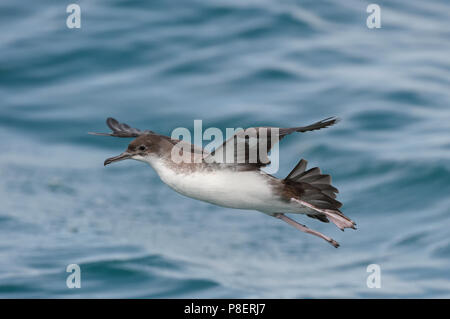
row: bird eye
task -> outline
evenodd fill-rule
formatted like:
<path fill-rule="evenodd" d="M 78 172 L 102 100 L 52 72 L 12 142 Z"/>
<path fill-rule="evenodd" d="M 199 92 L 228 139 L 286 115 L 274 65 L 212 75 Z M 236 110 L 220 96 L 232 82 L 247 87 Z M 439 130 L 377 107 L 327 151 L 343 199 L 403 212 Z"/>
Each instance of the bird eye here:
<path fill-rule="evenodd" d="M 139 145 L 139 150 L 142 151 L 143 151 L 147 148 L 146 147 L 145 145 L 141 145 L 140 147 Z"/>

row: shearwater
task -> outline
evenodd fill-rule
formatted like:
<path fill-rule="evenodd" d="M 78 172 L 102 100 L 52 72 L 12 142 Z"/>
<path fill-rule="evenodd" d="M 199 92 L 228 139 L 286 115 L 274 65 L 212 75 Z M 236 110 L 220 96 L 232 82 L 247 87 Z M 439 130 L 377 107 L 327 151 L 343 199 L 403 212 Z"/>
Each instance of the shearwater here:
<path fill-rule="evenodd" d="M 273 145 L 275 133 L 277 142 L 291 133 L 313 131 L 333 125 L 339 120 L 333 116 L 307 126 L 286 128 L 264 127 L 251 128 L 257 133 L 254 137 L 259 142 L 263 139 L 270 140 L 269 143 L 252 143 L 250 138 L 242 138 L 242 134 L 238 132 L 209 154 L 201 147 L 147 130 L 142 131 L 109 117 L 106 122 L 112 133 L 89 133 L 95 135 L 135 138 L 128 146 L 127 150 L 120 155 L 106 159 L 104 165 L 128 159 L 132 159 L 148 163 L 156 172 L 164 183 L 180 194 L 196 199 L 224 207 L 247 210 L 256 210 L 286 222 L 299 230 L 322 238 L 337 248 L 339 244 L 333 239 L 298 222 L 285 215 L 285 213 L 302 214 L 326 223 L 330 221 L 342 230 L 349 228 L 356 229 L 355 223 L 340 211 L 342 204 L 335 199 L 338 189 L 331 185 L 331 176 L 322 174 L 318 167 L 307 169 L 307 161 L 302 158 L 285 179 L 279 179 L 263 171 L 262 168 L 268 164 L 266 155 Z M 222 156 L 217 156 L 221 151 L 231 149 L 235 152 L 232 162 L 221 160 Z M 184 156 L 188 152 L 188 158 L 197 158 L 191 161 L 174 161 L 173 154 L 179 154 L 180 149 Z M 235 147 L 238 141 L 245 144 L 245 153 L 239 152 L 240 147 Z M 259 145 L 265 145 L 267 153 L 257 151 Z M 256 160 L 250 160 L 250 156 L 256 153 Z M 200 162 L 197 156 L 201 156 Z"/>

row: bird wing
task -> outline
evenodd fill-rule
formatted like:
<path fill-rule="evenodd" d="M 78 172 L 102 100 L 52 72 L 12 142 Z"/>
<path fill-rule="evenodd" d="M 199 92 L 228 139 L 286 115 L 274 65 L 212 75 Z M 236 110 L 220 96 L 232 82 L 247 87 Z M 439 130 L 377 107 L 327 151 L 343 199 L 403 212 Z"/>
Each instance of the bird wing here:
<path fill-rule="evenodd" d="M 304 132 L 316 130 L 330 126 L 337 122 L 339 118 L 331 117 L 306 126 L 286 128 L 270 127 L 255 127 L 237 131 L 234 135 L 209 154 L 201 147 L 190 143 L 186 141 L 182 141 L 162 135 L 158 135 L 169 140 L 174 145 L 179 143 L 185 150 L 189 149 L 194 153 L 204 153 L 206 161 L 210 163 L 233 164 L 250 164 L 259 167 L 268 165 L 271 162 L 267 156 L 273 146 L 286 136 L 294 132 Z M 158 134 L 150 130 L 141 130 L 119 122 L 115 119 L 110 117 L 105 122 L 112 131 L 111 133 L 102 133 L 88 132 L 92 135 L 109 136 L 125 138 L 137 137 L 146 134 Z"/>
<path fill-rule="evenodd" d="M 178 145 L 179 148 L 191 153 L 196 154 L 204 154 L 206 157 L 210 154 L 201 147 L 190 143 L 184 140 L 174 139 L 167 136 L 158 134 L 153 131 L 149 130 L 142 130 L 135 128 L 131 127 L 125 123 L 121 123 L 114 118 L 108 117 L 106 121 L 107 126 L 113 131 L 110 133 L 106 133 L 88 132 L 88 134 L 100 136 L 109 136 L 125 138 L 132 138 L 147 134 L 154 134 L 159 136 L 167 140 L 174 145 Z"/>
<path fill-rule="evenodd" d="M 107 136 L 119 137 L 126 138 L 137 137 L 141 135 L 148 134 L 155 134 L 153 131 L 147 130 L 142 131 L 136 128 L 133 128 L 128 125 L 127 124 L 118 122 L 115 118 L 108 117 L 106 121 L 107 126 L 113 131 L 110 133 L 102 133 L 90 132 L 88 133 L 92 135 Z"/>
<path fill-rule="evenodd" d="M 205 160 L 210 162 L 234 164 L 248 164 L 260 167 L 270 164 L 268 154 L 273 146 L 286 136 L 294 132 L 306 132 L 328 127 L 338 122 L 339 119 L 335 117 L 330 117 L 307 126 L 286 128 L 270 127 L 254 127 L 238 131 L 231 137 L 213 151 Z"/>

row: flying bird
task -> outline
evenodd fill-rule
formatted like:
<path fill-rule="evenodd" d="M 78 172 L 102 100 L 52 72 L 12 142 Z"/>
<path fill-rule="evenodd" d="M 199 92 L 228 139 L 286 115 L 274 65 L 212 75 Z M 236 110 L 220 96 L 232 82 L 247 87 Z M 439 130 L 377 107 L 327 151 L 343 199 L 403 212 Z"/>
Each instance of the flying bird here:
<path fill-rule="evenodd" d="M 339 120 L 333 116 L 307 126 L 286 128 L 268 127 L 258 127 L 252 128 L 253 135 L 245 135 L 245 131 L 239 131 L 210 153 L 199 146 L 150 131 L 133 128 L 112 118 L 108 118 L 106 122 L 112 132 L 108 133 L 90 133 L 88 134 L 128 138 L 133 138 L 126 151 L 119 155 L 105 160 L 104 165 L 128 159 L 132 159 L 148 163 L 156 172 L 164 183 L 177 192 L 188 197 L 224 207 L 247 210 L 255 210 L 284 221 L 301 231 L 321 238 L 337 248 L 339 244 L 335 240 L 296 221 L 286 215 L 286 213 L 302 214 L 325 223 L 330 221 L 342 230 L 346 228 L 356 229 L 356 224 L 340 211 L 342 204 L 335 198 L 339 190 L 331 185 L 331 176 L 323 174 L 318 167 L 307 169 L 307 161 L 302 158 L 284 180 L 277 178 L 261 170 L 270 163 L 266 155 L 275 143 L 291 133 L 317 130 L 331 126 Z M 190 161 L 174 161 L 174 154 L 186 155 Z M 233 152 L 232 160 L 225 160 L 224 154 L 230 147 Z M 259 151 L 261 147 L 266 148 L 265 153 Z M 244 152 L 237 146 L 244 145 Z"/>

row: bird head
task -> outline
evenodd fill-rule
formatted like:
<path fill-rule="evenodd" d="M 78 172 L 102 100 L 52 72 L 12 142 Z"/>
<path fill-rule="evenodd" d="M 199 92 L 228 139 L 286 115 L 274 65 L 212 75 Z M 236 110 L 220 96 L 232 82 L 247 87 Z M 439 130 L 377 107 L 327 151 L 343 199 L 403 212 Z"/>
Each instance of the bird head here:
<path fill-rule="evenodd" d="M 112 163 L 128 159 L 132 159 L 142 161 L 147 161 L 148 157 L 157 151 L 158 147 L 158 143 L 155 140 L 156 136 L 152 134 L 145 134 L 147 135 L 142 135 L 133 140 L 128 146 L 126 151 L 117 156 L 111 157 L 105 160 L 104 164 L 105 166 Z"/>

